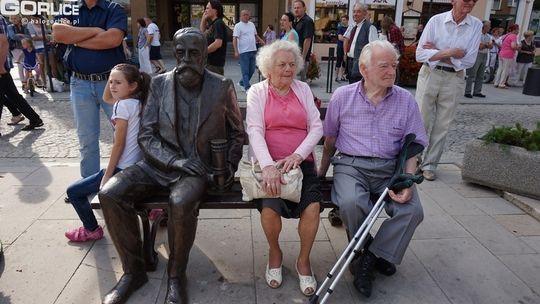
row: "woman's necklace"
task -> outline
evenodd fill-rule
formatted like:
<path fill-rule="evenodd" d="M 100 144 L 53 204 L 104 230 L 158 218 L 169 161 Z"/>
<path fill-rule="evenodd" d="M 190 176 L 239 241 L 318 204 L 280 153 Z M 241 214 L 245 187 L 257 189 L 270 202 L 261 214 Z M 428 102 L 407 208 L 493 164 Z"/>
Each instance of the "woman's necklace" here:
<path fill-rule="evenodd" d="M 284 96 L 288 94 L 290 90 L 290 86 L 289 86 L 285 89 L 279 89 L 270 82 L 270 85 L 275 92 L 280 96 Z"/>

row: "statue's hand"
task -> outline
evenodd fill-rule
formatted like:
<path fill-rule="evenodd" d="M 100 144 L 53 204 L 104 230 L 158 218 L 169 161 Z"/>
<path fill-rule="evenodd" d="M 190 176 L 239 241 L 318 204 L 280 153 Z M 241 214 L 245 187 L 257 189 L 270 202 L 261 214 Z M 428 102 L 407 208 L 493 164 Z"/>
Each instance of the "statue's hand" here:
<path fill-rule="evenodd" d="M 173 168 L 184 172 L 190 175 L 197 176 L 204 176 L 207 174 L 206 170 L 204 166 L 200 160 L 193 159 L 189 159 L 185 160 L 177 160 L 173 162 L 172 166 Z"/>

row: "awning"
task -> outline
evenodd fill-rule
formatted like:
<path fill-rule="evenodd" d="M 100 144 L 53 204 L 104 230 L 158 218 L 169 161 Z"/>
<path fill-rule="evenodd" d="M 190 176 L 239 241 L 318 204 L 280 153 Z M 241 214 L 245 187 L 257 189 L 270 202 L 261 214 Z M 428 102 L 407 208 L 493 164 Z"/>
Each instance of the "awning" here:
<path fill-rule="evenodd" d="M 451 0 L 432 0 L 433 3 L 446 3 L 450 4 L 452 3 Z M 429 3 L 432 1 L 430 0 L 424 0 L 424 3 Z"/>
<path fill-rule="evenodd" d="M 382 5 L 395 6 L 395 4 L 396 0 L 365 0 L 365 4 Z"/>

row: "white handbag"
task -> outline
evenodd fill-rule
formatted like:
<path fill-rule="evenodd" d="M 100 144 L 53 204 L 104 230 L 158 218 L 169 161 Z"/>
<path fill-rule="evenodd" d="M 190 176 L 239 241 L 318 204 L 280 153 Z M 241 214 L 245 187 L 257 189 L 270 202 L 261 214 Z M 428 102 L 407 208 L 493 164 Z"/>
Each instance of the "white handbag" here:
<path fill-rule="evenodd" d="M 277 197 L 298 203 L 301 197 L 302 183 L 303 175 L 300 167 L 291 170 L 287 173 L 283 173 L 283 178 L 287 184 L 281 186 L 281 192 L 280 196 L 272 196 L 265 192 L 261 184 L 262 180 L 262 170 L 257 162 L 256 164 L 252 158 L 251 162 L 244 159 L 242 159 L 239 165 L 238 172 L 242 189 L 242 201 L 252 201 L 253 199 L 264 198 L 277 198 Z"/>

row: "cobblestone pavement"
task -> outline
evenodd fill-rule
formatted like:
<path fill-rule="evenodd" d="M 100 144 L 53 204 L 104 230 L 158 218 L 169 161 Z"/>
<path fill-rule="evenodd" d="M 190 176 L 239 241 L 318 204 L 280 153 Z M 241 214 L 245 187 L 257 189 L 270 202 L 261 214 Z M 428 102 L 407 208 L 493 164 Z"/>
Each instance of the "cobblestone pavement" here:
<path fill-rule="evenodd" d="M 44 129 L 31 132 L 21 131 L 22 125 L 13 127 L 5 125 L 11 117 L 6 110 L 0 123 L 0 131 L 2 135 L 0 139 L 0 158 L 79 158 L 78 142 L 69 101 L 53 101 L 39 100 L 30 103 L 42 117 L 45 123 Z M 518 121 L 527 127 L 533 128 L 540 119 L 540 105 L 496 105 L 460 104 L 458 109 L 455 120 L 451 127 L 447 142 L 447 148 L 441 162 L 449 162 L 460 163 L 464 149 L 465 143 L 482 135 L 494 125 L 512 125 Z M 109 156 L 112 140 L 112 128 L 105 118 L 102 118 L 101 133 L 101 150 L 104 158 Z"/>
<path fill-rule="evenodd" d="M 466 143 L 473 139 L 480 137 L 492 128 L 492 126 L 502 126 L 500 125 L 512 126 L 518 122 L 530 129 L 536 127 L 536 123 L 540 121 L 540 105 L 492 105 L 470 104 L 460 104 L 458 108 L 455 121 L 452 124 L 447 139 L 445 152 L 441 160 L 442 162 L 461 163 L 464 150 Z"/>
<path fill-rule="evenodd" d="M 44 122 L 44 128 L 29 132 L 21 131 L 22 126 L 29 120 L 24 120 L 19 126 L 6 126 L 7 122 L 10 120 L 11 116 L 5 108 L 0 123 L 0 132 L 2 135 L 0 138 L 0 158 L 79 158 L 79 146 L 70 105 L 69 101 L 53 101 L 39 100 L 36 102 L 30 102 L 31 105 L 42 118 Z M 105 115 L 102 115 L 101 128 L 101 136 L 100 151 L 102 151 L 103 157 L 109 156 L 112 142 L 112 128 L 109 122 L 105 119 Z"/>
<path fill-rule="evenodd" d="M 20 131 L 23 125 L 11 127 L 6 125 L 11 116 L 5 108 L 0 123 L 0 158 L 72 158 L 76 161 L 79 157 L 78 142 L 69 101 L 69 92 L 57 93 L 48 93 L 38 89 L 38 94 L 32 98 L 27 97 L 29 102 L 42 117 L 45 123 L 44 129 L 31 132 Z M 521 94 L 521 88 L 512 88 L 508 90 L 494 89 L 492 85 L 484 85 L 484 93 L 489 97 L 484 100 L 461 98 L 459 106 L 447 140 L 446 150 L 441 160 L 444 163 L 461 163 L 465 143 L 482 135 L 494 125 L 512 125 L 518 122 L 532 129 L 540 118 L 540 98 Z M 102 114 L 101 135 L 101 144 L 102 157 L 109 157 L 113 133 L 110 125 Z M 314 81 L 310 86 L 315 95 L 320 97 L 323 101 L 327 102 L 332 94 L 325 92 L 327 64 L 322 63 L 321 68 L 321 78 Z M 225 76 L 232 79 L 235 84 L 240 76 L 239 66 L 236 60 L 228 58 L 225 69 Z M 165 64 L 170 69 L 174 64 L 174 60 L 170 54 L 165 53 Z M 238 101 L 245 101 L 246 94 L 237 87 Z M 334 90 L 345 83 L 334 83 Z M 408 88 L 413 94 L 415 88 Z M 12 72 L 13 77 L 17 78 L 16 73 Z M 252 81 L 258 77 L 256 73 Z"/>

